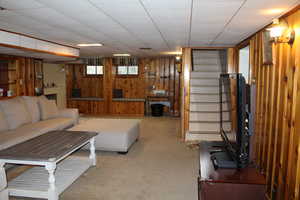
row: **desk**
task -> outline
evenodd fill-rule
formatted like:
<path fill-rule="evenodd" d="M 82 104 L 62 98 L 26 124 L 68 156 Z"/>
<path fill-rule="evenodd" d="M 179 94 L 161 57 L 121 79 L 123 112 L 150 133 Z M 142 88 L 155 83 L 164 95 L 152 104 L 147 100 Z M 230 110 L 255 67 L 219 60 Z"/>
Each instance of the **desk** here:
<path fill-rule="evenodd" d="M 212 142 L 204 141 L 200 143 L 199 154 L 199 167 L 198 188 L 199 200 L 218 200 L 222 199 L 239 200 L 265 200 L 265 179 L 263 175 L 259 173 L 257 169 L 252 167 L 248 167 L 240 170 L 234 169 L 219 169 L 215 170 L 210 158 L 210 151 L 217 148 L 215 144 L 220 144 L 220 142 Z"/>
<path fill-rule="evenodd" d="M 161 104 L 169 108 L 170 110 L 171 105 L 170 101 L 169 96 L 160 96 L 156 95 L 158 96 L 147 96 L 146 107 L 146 114 L 149 114 L 150 116 L 151 106 L 153 104 Z"/>

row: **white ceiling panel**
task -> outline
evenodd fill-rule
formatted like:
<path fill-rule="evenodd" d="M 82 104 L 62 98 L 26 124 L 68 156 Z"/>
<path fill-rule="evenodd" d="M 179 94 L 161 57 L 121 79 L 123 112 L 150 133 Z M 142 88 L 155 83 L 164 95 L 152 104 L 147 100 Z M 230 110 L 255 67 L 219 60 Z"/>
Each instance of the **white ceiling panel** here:
<path fill-rule="evenodd" d="M 10 10 L 25 9 L 34 9 L 41 8 L 44 6 L 34 0 L 0 0 L 0 6 L 6 8 Z"/>
<path fill-rule="evenodd" d="M 203 1 L 194 1 L 192 21 L 191 36 L 189 46 L 198 46 L 204 43 L 209 45 L 217 36 L 223 29 L 225 25 L 229 22 L 232 17 L 238 10 L 241 6 L 244 0 L 230 0 L 226 1 L 222 0 L 207 0 Z M 206 38 L 205 42 L 202 36 L 210 32 L 210 38 Z"/>
<path fill-rule="evenodd" d="M 123 0 L 110 1 L 102 0 L 90 0 L 92 4 L 109 16 L 116 22 L 131 34 L 131 37 L 135 38 L 141 42 L 140 47 L 150 47 L 154 49 L 157 48 L 167 47 L 159 33 L 155 28 L 151 20 L 138 0 L 133 0 L 129 1 Z"/>
<path fill-rule="evenodd" d="M 236 44 L 269 23 L 276 17 L 280 16 L 300 2 L 300 0 L 0 0 L 0 6 L 6 9 L 0 11 L 0 29 L 24 33 L 43 39 L 75 46 L 79 43 L 104 43 L 103 47 L 94 47 L 80 48 L 81 55 L 97 55 L 110 56 L 114 53 L 128 53 L 139 56 L 152 56 L 167 51 L 174 51 L 183 46 L 219 46 Z M 149 51 L 139 50 L 143 47 L 149 47 L 153 49 Z M 6 49 L 8 53 L 15 51 Z"/>
<path fill-rule="evenodd" d="M 64 9 L 64 5 L 67 6 L 75 1 L 70 0 L 66 0 L 62 2 L 61 0 L 54 0 L 50 1 L 40 0 L 40 2 L 63 14 L 65 16 L 69 17 L 69 19 L 75 20 L 86 27 L 86 30 L 92 34 L 96 34 L 99 35 L 98 40 L 104 42 L 102 43 L 108 42 L 100 35 L 104 35 L 108 38 L 118 38 L 119 42 L 125 44 L 129 47 L 136 47 L 142 44 L 133 36 L 121 27 L 109 17 L 104 14 L 86 0 L 77 0 L 75 5 L 68 9 Z M 81 26 L 75 26 L 79 31 L 84 28 Z M 80 15 L 77 13 L 81 13 Z"/>
<path fill-rule="evenodd" d="M 191 11 L 191 6 L 192 0 L 184 0 L 186 1 L 178 0 L 174 0 L 170 3 L 169 1 L 151 0 L 141 0 L 147 10 L 154 21 L 157 25 L 166 41 L 167 41 L 169 45 L 178 45 L 183 46 L 187 45 L 189 34 L 190 21 Z"/>
<path fill-rule="evenodd" d="M 262 0 L 248 0 L 243 6 L 237 14 L 219 36 L 212 44 L 217 44 L 224 43 L 225 40 L 228 43 L 235 44 L 245 39 L 263 27 L 268 24 L 275 18 L 283 14 L 288 10 L 300 2 L 297 0 L 264 0 L 262 4 Z M 276 12 L 272 13 L 273 10 L 277 10 Z"/>

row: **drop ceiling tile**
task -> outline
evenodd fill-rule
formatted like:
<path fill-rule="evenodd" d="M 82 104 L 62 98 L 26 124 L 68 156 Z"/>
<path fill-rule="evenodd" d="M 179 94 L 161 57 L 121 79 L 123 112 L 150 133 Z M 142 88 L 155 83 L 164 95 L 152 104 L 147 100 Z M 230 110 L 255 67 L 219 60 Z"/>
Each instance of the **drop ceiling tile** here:
<path fill-rule="evenodd" d="M 268 24 L 275 18 L 279 16 L 283 13 L 288 11 L 300 1 L 290 0 L 264 0 L 264 3 L 262 5 L 261 0 L 250 0 L 252 1 L 247 1 L 231 22 L 225 29 L 223 33 L 217 38 L 214 44 L 218 44 L 226 42 L 229 43 L 236 44 L 250 36 L 254 33 Z M 282 9 L 282 13 L 265 14 L 267 10 L 274 9 L 274 8 L 278 9 Z"/>
<path fill-rule="evenodd" d="M 179 45 L 184 45 L 188 42 L 189 28 L 190 11 L 191 5 L 192 0 L 181 1 L 183 0 L 173 0 L 171 4 L 169 1 L 147 0 L 142 0 L 143 3 L 155 22 L 170 45 L 172 44 Z M 176 34 L 171 34 L 175 32 Z"/>
<path fill-rule="evenodd" d="M 10 10 L 21 9 L 34 9 L 41 8 L 44 6 L 34 0 L 0 0 L 0 7 L 2 7 Z"/>
<path fill-rule="evenodd" d="M 77 43 L 102 42 L 105 46 L 101 48 L 93 48 L 81 49 L 82 53 L 91 55 L 96 54 L 110 55 L 114 52 L 129 52 L 134 55 L 151 55 L 163 51 L 170 51 L 174 50 L 179 46 L 186 46 L 189 38 L 191 0 L 75 0 L 0 0 L 0 6 L 8 8 L 10 10 L 0 12 L 0 28 L 7 29 L 12 31 L 25 33 L 33 36 L 66 44 L 76 45 Z M 229 45 L 233 43 L 237 43 L 270 22 L 272 19 L 280 14 L 267 15 L 265 11 L 275 8 L 282 9 L 284 12 L 300 1 L 294 0 L 248 0 L 239 12 L 225 28 L 225 26 L 240 6 L 244 0 L 193 0 L 194 4 L 191 38 L 191 46 L 212 45 Z M 146 52 L 139 50 L 139 47 L 152 47 L 153 51 Z M 150 19 L 144 9 L 143 4 L 151 17 Z M 210 44 L 211 40 L 215 42 Z"/>

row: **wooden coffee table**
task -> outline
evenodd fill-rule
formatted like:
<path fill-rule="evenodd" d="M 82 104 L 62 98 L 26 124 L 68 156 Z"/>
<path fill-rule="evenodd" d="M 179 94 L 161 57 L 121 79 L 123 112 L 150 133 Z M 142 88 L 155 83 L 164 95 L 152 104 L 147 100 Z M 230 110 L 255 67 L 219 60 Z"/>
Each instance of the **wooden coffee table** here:
<path fill-rule="evenodd" d="M 0 180 L 0 194 L 1 200 L 5 194 L 11 196 L 18 196 L 36 198 L 44 198 L 52 200 L 58 200 L 60 194 L 91 166 L 96 166 L 96 158 L 94 142 L 95 142 L 95 136 L 99 133 L 79 131 L 52 131 L 4 150 L 0 151 L 0 176 L 4 180 Z M 33 165 L 34 167 L 26 171 L 11 181 L 7 183 L 4 165 L 7 163 L 29 165 Z M 69 156 L 75 151 L 79 149 L 90 142 L 90 153 L 89 157 L 77 156 Z"/>

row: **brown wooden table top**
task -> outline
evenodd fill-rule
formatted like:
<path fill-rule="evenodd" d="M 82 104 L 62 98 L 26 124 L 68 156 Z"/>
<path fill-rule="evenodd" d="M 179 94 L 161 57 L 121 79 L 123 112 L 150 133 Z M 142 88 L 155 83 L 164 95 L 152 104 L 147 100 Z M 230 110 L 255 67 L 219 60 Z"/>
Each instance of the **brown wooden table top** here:
<path fill-rule="evenodd" d="M 236 170 L 238 169 L 222 169 L 220 168 L 216 170 L 215 169 L 211 160 L 211 156 L 208 150 L 212 150 L 217 148 L 211 147 L 212 142 L 209 142 L 205 141 L 200 143 L 199 155 L 200 159 L 200 171 L 199 173 L 200 181 L 219 183 L 226 183 L 249 184 L 257 184 L 262 185 L 266 184 L 265 178 L 263 174 L 262 174 L 255 168 L 250 166 L 242 169 Z M 214 144 L 218 144 L 220 142 L 213 142 Z"/>
<path fill-rule="evenodd" d="M 18 160 L 27 161 L 55 162 L 55 161 L 59 160 L 66 155 L 72 152 L 98 134 L 94 132 L 74 131 L 67 131 L 64 130 L 60 131 L 52 131 L 19 144 L 17 144 L 9 148 L 0 151 L 0 159 Z"/>

